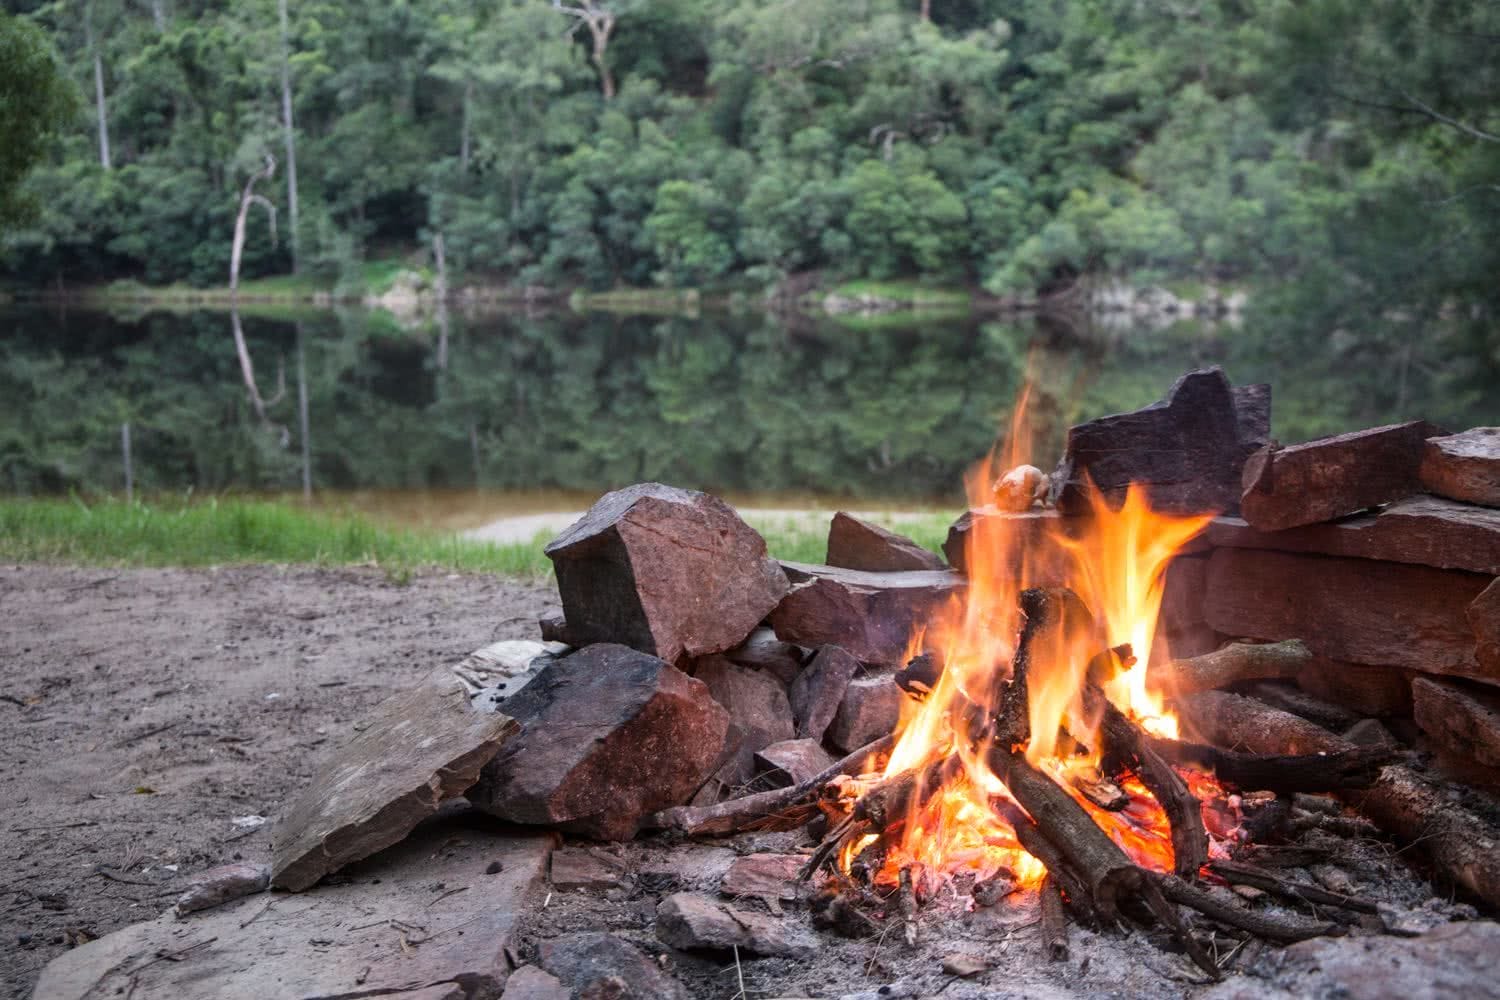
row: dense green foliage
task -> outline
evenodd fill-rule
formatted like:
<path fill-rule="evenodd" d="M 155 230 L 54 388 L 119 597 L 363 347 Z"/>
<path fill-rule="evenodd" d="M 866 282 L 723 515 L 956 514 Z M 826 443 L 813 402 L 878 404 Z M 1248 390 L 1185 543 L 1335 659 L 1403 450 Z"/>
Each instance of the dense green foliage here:
<path fill-rule="evenodd" d="M 287 503 L 227 499 L 189 504 L 31 499 L 0 501 L 0 559 L 56 561 L 100 565 L 153 566 L 197 566 L 248 563 L 373 564 L 399 578 L 414 570 L 434 568 L 531 576 L 548 575 L 552 566 L 542 553 L 546 534 L 527 543 L 497 544 L 470 540 L 453 534 L 384 527 L 356 515 L 318 513 Z M 821 562 L 827 550 L 827 523 L 822 518 L 774 518 L 750 520 L 765 537 L 773 557 L 795 561 Z M 932 515 L 919 519 L 903 519 L 898 529 L 937 552 L 952 517 Z"/>
<path fill-rule="evenodd" d="M 283 70 L 292 106 L 301 202 L 294 239 L 272 244 L 263 217 L 252 218 L 246 276 L 302 269 L 333 283 L 367 256 L 423 251 L 441 233 L 453 268 L 474 280 L 603 286 L 736 283 L 759 288 L 808 270 L 879 279 L 910 275 L 1019 295 L 1066 286 L 1079 275 L 1282 285 L 1295 279 L 1324 324 L 1350 323 L 1350 310 L 1388 314 L 1416 302 L 1492 312 L 1499 239 L 1500 145 L 1495 144 L 1500 6 L 1475 2 L 1367 0 L 934 0 L 931 22 L 920 19 L 918 0 L 409 0 L 362 4 L 291 0 L 284 44 L 275 0 L 12 1 L 54 34 L 84 92 L 102 94 L 29 189 L 50 208 L 40 225 L 12 239 L 11 276 L 35 284 L 115 278 L 221 284 L 239 186 L 268 153 L 284 158 Z M 602 47 L 570 8 L 614 17 Z"/>
<path fill-rule="evenodd" d="M 46 153 L 48 140 L 68 122 L 76 110 L 75 97 L 60 65 L 56 62 L 45 34 L 32 24 L 0 11 L 0 235 L 16 222 L 32 218 L 36 204 L 20 191 L 20 184 L 30 168 Z"/>

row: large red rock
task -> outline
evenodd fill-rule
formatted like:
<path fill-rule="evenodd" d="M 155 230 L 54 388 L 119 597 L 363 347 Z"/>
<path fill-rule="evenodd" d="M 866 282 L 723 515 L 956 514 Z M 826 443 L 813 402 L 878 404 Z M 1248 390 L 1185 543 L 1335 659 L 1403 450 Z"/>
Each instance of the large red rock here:
<path fill-rule="evenodd" d="M 1500 580 L 1496 580 L 1481 593 L 1468 607 L 1466 616 L 1477 642 L 1476 656 L 1482 668 L 1488 672 L 1500 675 Z"/>
<path fill-rule="evenodd" d="M 1326 521 L 1406 497 L 1422 490 L 1418 475 L 1426 439 L 1438 430 L 1422 420 L 1328 437 L 1289 447 L 1270 445 L 1255 454 L 1244 467 L 1240 513 L 1251 526 L 1262 531 L 1276 531 Z"/>
<path fill-rule="evenodd" d="M 1401 666 L 1424 672 L 1467 676 L 1500 684 L 1500 669 L 1480 665 L 1475 654 L 1475 636 L 1463 613 L 1491 580 L 1487 576 L 1394 563 L 1241 549 L 1219 549 L 1210 557 L 1205 609 L 1208 625 L 1224 635 L 1274 640 L 1300 637 L 1317 655 L 1358 663 Z"/>
<path fill-rule="evenodd" d="M 793 739 L 795 735 L 792 710 L 785 688 L 774 674 L 737 665 L 720 654 L 696 660 L 694 676 L 705 684 L 716 702 L 728 712 L 734 737 L 738 740 L 732 758 L 714 775 L 723 786 L 733 788 L 744 787 L 755 775 L 754 755 L 772 744 Z"/>
<path fill-rule="evenodd" d="M 1241 471 L 1247 458 L 1270 440 L 1270 388 L 1264 384 L 1234 388 L 1218 367 L 1186 373 L 1173 384 L 1164 400 L 1139 410 L 1101 418 L 1070 428 L 1064 458 L 1052 477 L 1053 496 L 1062 511 L 1080 513 L 1088 510 L 1086 482 L 1090 481 L 1113 502 L 1121 497 L 1132 482 L 1144 487 L 1154 510 L 1181 513 L 1234 512 L 1239 506 Z"/>
<path fill-rule="evenodd" d="M 768 557 L 764 540 L 721 500 L 707 494 L 647 482 L 607 494 L 544 550 L 553 561 L 570 643 L 618 642 L 674 663 L 682 656 L 699 656 L 730 649 L 743 641 L 785 594 L 789 585 L 779 565 Z"/>
<path fill-rule="evenodd" d="M 523 728 L 487 766 L 467 796 L 482 810 L 513 822 L 546 825 L 600 839 L 629 839 L 647 814 L 686 802 L 721 764 L 729 726 L 729 714 L 714 701 L 706 685 L 653 656 L 615 644 L 596 644 L 548 665 L 503 707 Z"/>
<path fill-rule="evenodd" d="M 793 588 L 771 614 L 769 621 L 779 638 L 805 647 L 840 646 L 861 661 L 872 664 L 900 665 L 914 625 L 928 621 L 934 609 L 962 589 L 962 577 L 954 572 L 919 571 L 878 573 L 793 563 L 783 563 Z"/>
<path fill-rule="evenodd" d="M 1461 501 L 1492 506 L 1500 506 L 1500 427 L 1480 427 L 1457 434 L 1430 438 L 1426 443 L 1420 473 L 1422 484 L 1430 492 Z"/>
<path fill-rule="evenodd" d="M 1500 575 L 1500 510 L 1420 494 L 1394 501 L 1377 513 L 1364 513 L 1330 522 L 1276 531 L 1259 531 L 1240 518 L 1216 517 L 1204 534 L 1214 546 L 1268 549 L 1373 559 Z"/>
<path fill-rule="evenodd" d="M 921 570 L 943 570 L 947 568 L 941 557 L 906 537 L 843 512 L 838 512 L 833 517 L 829 532 L 826 562 L 831 566 L 874 572 Z"/>
<path fill-rule="evenodd" d="M 795 736 L 799 739 L 821 740 L 837 712 L 850 682 L 861 667 L 858 659 L 838 646 L 825 646 L 798 676 L 790 688 L 790 702 L 795 721 Z"/>

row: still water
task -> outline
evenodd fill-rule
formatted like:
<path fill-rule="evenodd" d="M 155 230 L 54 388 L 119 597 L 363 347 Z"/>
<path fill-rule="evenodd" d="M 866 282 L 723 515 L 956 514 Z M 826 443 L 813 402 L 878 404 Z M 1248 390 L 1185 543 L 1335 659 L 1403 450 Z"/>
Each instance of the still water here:
<path fill-rule="evenodd" d="M 120 314 L 54 307 L 7 307 L 0 320 L 0 493 L 119 492 L 124 484 L 120 426 L 129 423 L 136 493 L 299 493 L 306 478 L 315 495 L 397 517 L 458 525 L 504 514 L 578 508 L 606 489 L 647 478 L 706 489 L 774 507 L 849 502 L 884 508 L 954 502 L 965 466 L 986 449 L 1029 372 L 1038 431 L 1036 465 L 1051 466 L 1069 423 L 1150 403 L 1185 369 L 1221 363 L 1235 382 L 1271 381 L 1276 435 L 1286 442 L 1420 415 L 1451 427 L 1500 423 L 1500 389 L 1492 360 L 1454 358 L 1442 346 L 1314 336 L 1301 338 L 1202 325 L 1096 331 L 1054 321 L 947 318 L 923 321 L 786 318 L 767 314 L 654 317 L 570 314 L 453 316 L 444 335 L 434 324 L 405 329 L 386 314 L 369 311 L 245 314 L 242 327 L 267 415 L 262 422 L 251 407 L 227 312 Z"/>

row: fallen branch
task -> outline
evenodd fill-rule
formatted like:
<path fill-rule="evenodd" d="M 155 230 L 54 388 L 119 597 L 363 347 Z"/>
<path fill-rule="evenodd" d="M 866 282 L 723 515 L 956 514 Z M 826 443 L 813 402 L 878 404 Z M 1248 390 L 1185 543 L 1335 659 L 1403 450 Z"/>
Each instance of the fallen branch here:
<path fill-rule="evenodd" d="M 1377 781 L 1384 767 L 1409 756 L 1404 751 L 1386 747 L 1355 747 L 1336 752 L 1288 755 L 1255 754 L 1223 750 L 1210 746 L 1148 735 L 1149 746 L 1162 758 L 1172 764 L 1211 772 L 1222 781 L 1242 790 L 1268 791 L 1285 794 L 1367 788 Z"/>
<path fill-rule="evenodd" d="M 899 874 L 898 903 L 903 925 L 903 939 L 908 948 L 916 948 L 918 940 L 917 906 L 913 884 L 911 867 L 907 865 L 901 867 Z"/>
<path fill-rule="evenodd" d="M 1373 914 L 1378 912 L 1376 904 L 1368 900 L 1326 890 L 1320 887 L 1289 881 L 1253 866 L 1224 861 L 1215 861 L 1210 866 L 1211 870 L 1233 884 L 1248 885 L 1296 901 L 1338 907 L 1357 912 Z"/>
<path fill-rule="evenodd" d="M 1313 654 L 1299 639 L 1272 643 L 1231 643 L 1216 651 L 1192 658 L 1171 661 L 1148 670 L 1148 684 L 1154 688 L 1179 695 L 1224 687 L 1238 681 L 1294 678 L 1313 661 Z"/>
<path fill-rule="evenodd" d="M 1044 951 L 1051 962 L 1066 961 L 1069 956 L 1068 932 L 1064 914 L 1061 890 L 1057 881 L 1050 873 L 1044 880 L 1040 888 L 1041 933 Z"/>
<path fill-rule="evenodd" d="M 1300 917 L 1275 915 L 1261 910 L 1251 910 L 1219 899 L 1203 889 L 1175 876 L 1169 875 L 1153 875 L 1166 899 L 1190 908 L 1215 921 L 1270 940 L 1287 943 L 1338 933 L 1338 925 L 1330 922 L 1308 920 Z"/>
<path fill-rule="evenodd" d="M 734 833 L 757 821 L 783 810 L 816 791 L 837 776 L 856 772 L 863 767 L 872 755 L 888 751 L 894 745 L 895 737 L 889 734 L 848 755 L 818 774 L 790 787 L 758 793 L 706 807 L 673 807 L 651 815 L 644 823 L 647 828 L 674 830 L 690 835 L 705 835 Z"/>

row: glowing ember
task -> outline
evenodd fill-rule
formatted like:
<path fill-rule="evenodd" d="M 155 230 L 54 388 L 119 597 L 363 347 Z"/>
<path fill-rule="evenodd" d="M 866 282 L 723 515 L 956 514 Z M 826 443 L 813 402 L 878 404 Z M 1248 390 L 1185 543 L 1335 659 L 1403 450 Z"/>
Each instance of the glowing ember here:
<path fill-rule="evenodd" d="M 909 653 L 932 652 L 945 667 L 935 687 L 923 701 L 906 706 L 895 746 L 878 777 L 890 778 L 909 770 L 957 758 L 956 775 L 928 794 L 916 794 L 899 834 L 885 843 L 872 833 L 845 844 L 838 863 L 848 873 L 859 859 L 880 883 L 894 883 L 902 867 L 987 878 L 1007 869 L 1020 885 L 1035 885 L 1045 874 L 1045 867 L 1021 848 L 1011 827 L 997 815 L 991 801 L 1010 795 L 986 762 L 986 745 L 972 745 L 967 721 L 976 705 L 990 713 L 999 711 L 998 694 L 1009 675 L 1023 618 L 1019 604 L 1023 588 L 1044 583 L 1067 586 L 1088 610 L 1063 615 L 1059 625 L 1040 631 L 1032 643 L 1027 677 L 1030 735 L 1025 758 L 1069 792 L 1135 863 L 1157 871 L 1172 871 L 1173 851 L 1167 814 L 1133 775 L 1115 786 L 1101 781 L 1098 718 L 1088 718 L 1082 696 L 1090 681 L 1102 688 L 1110 701 L 1150 733 L 1176 737 L 1176 721 L 1146 681 L 1167 564 L 1213 516 L 1177 517 L 1152 512 L 1143 491 L 1131 487 L 1118 510 L 1095 492 L 1090 515 L 1067 536 L 1058 518 L 976 517 L 965 551 L 969 585 L 912 638 Z M 991 455 L 967 476 L 970 507 L 986 508 L 999 493 L 1008 506 L 1019 476 L 1003 477 L 1023 461 L 1025 394 L 1003 451 Z M 1186 775 L 1200 802 L 1222 797 L 1211 776 Z M 1137 657 L 1125 662 L 1097 656 L 1102 650 L 1128 643 Z M 1101 783 L 1126 798 L 1106 808 L 1097 801 Z"/>

